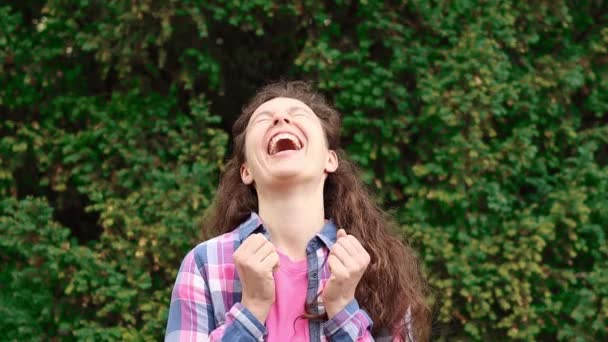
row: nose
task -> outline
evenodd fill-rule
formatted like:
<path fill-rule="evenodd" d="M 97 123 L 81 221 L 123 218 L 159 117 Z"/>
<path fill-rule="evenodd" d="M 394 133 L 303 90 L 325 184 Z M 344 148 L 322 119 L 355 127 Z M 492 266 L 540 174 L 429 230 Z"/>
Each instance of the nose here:
<path fill-rule="evenodd" d="M 290 123 L 290 119 L 288 115 L 285 113 L 281 111 L 279 111 L 275 113 L 273 120 L 273 125 L 276 126 L 281 122 L 285 124 L 289 124 Z"/>

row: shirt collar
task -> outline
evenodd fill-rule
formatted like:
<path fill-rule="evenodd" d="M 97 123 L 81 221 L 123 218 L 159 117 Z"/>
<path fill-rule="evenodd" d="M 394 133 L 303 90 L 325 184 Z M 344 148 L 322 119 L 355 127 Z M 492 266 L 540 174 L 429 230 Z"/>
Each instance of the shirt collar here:
<path fill-rule="evenodd" d="M 321 230 L 316 236 L 325 244 L 328 249 L 331 249 L 335 243 L 337 238 L 337 229 L 335 224 L 332 219 L 328 219 L 325 224 Z"/>
<path fill-rule="evenodd" d="M 261 219 L 256 212 L 251 212 L 250 217 L 240 225 L 238 229 L 239 233 L 239 238 L 241 242 L 247 238 L 250 235 L 256 232 L 260 232 L 269 238 L 269 232 L 263 225 Z M 316 235 L 326 246 L 327 248 L 331 249 L 336 241 L 337 235 L 337 229 L 334 221 L 330 219 L 325 222 L 323 227 Z"/>
<path fill-rule="evenodd" d="M 238 227 L 239 234 L 239 238 L 241 242 L 247 238 L 250 235 L 257 231 L 261 231 L 268 238 L 268 233 L 266 229 L 262 224 L 261 219 L 256 212 L 251 212 L 250 217 L 245 221 Z"/>

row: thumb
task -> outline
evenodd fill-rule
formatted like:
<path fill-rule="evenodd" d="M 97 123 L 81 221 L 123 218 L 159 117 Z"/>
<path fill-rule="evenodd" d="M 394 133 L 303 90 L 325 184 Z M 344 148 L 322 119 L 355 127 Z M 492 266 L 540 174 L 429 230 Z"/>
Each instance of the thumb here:
<path fill-rule="evenodd" d="M 344 229 L 339 229 L 337 233 L 337 237 L 338 239 L 342 237 L 346 237 L 347 235 L 347 234 Z"/>

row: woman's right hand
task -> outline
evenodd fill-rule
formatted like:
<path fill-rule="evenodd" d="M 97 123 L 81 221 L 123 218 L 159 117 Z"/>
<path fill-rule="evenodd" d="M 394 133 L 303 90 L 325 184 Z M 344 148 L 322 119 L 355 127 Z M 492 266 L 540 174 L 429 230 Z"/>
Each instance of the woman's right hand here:
<path fill-rule="evenodd" d="M 242 298 L 241 302 L 260 322 L 264 323 L 275 299 L 275 285 L 273 273 L 274 269 L 279 266 L 279 257 L 274 247 L 263 235 L 258 233 L 248 237 L 234 253 L 233 256 L 242 287 Z"/>

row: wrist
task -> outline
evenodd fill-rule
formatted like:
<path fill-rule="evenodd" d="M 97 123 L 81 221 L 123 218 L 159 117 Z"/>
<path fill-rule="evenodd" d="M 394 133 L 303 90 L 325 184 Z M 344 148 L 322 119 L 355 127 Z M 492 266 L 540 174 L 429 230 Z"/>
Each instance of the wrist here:
<path fill-rule="evenodd" d="M 248 310 L 264 325 L 269 313 L 272 303 L 260 302 L 261 301 L 249 300 L 244 298 L 240 303 Z"/>
<path fill-rule="evenodd" d="M 345 297 L 330 301 L 324 303 L 327 314 L 329 319 L 331 319 L 346 307 L 354 298 L 354 296 L 346 298 Z"/>

